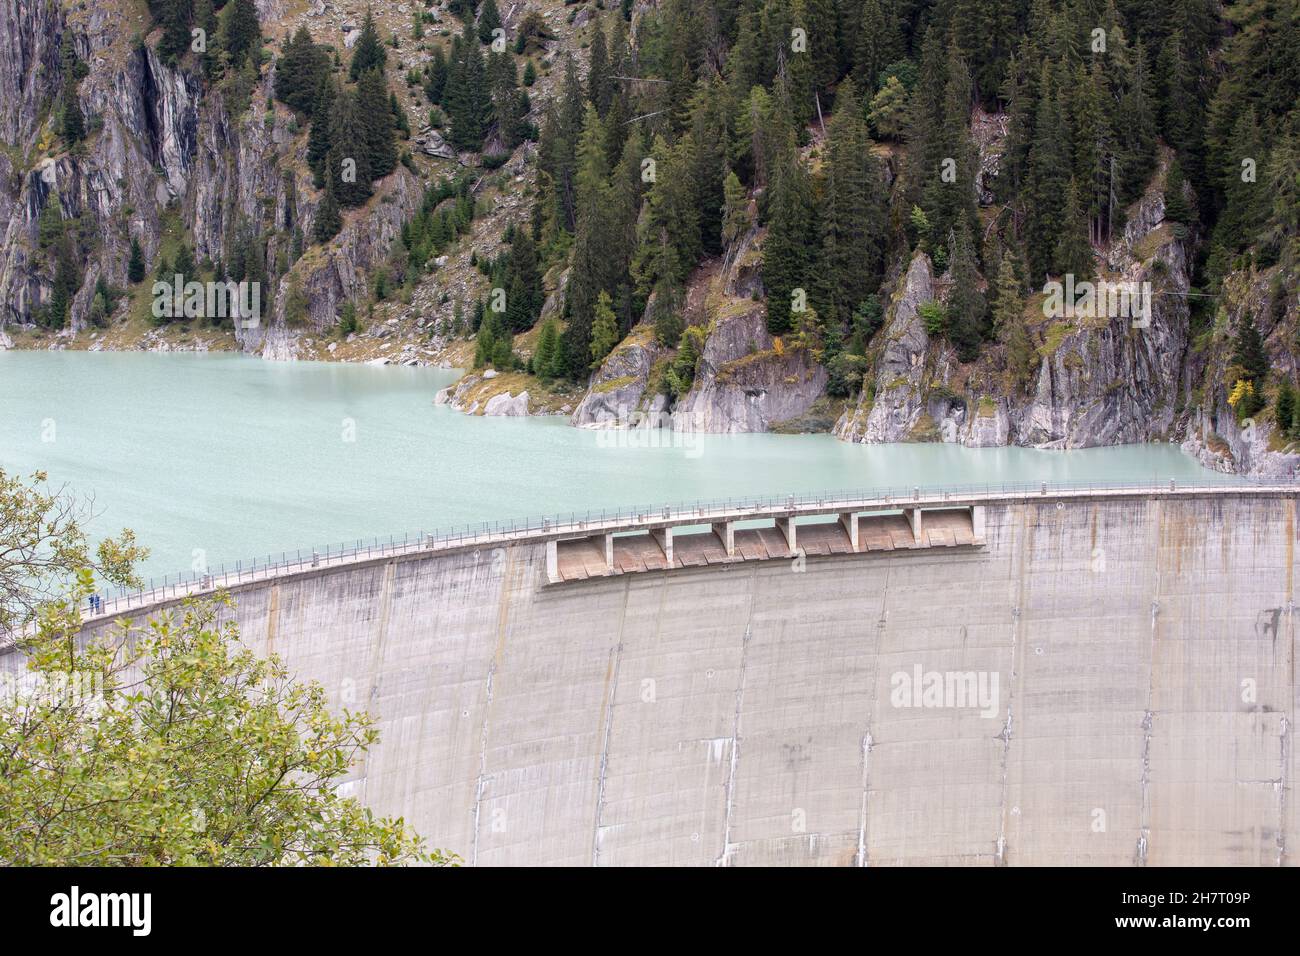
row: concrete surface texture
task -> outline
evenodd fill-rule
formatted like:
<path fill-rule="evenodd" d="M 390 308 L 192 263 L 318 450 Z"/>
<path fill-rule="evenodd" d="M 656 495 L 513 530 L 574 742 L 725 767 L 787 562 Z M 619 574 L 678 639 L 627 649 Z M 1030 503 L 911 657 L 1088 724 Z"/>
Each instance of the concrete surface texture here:
<path fill-rule="evenodd" d="M 1232 496 L 1016 500 L 985 505 L 983 546 L 835 553 L 548 582 L 545 542 L 360 562 L 251 584 L 234 592 L 243 639 L 257 650 L 282 654 L 299 677 L 320 680 L 335 702 L 375 713 L 383 738 L 346 788 L 380 813 L 400 813 L 431 841 L 478 865 L 1288 864 L 1298 843 L 1295 780 L 1294 494 L 1262 493 Z"/>

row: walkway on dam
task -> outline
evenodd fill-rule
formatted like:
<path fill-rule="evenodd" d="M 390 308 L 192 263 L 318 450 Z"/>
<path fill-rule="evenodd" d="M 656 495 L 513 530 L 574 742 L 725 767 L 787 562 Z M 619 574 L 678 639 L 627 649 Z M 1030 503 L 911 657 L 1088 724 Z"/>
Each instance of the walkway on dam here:
<path fill-rule="evenodd" d="M 786 544 L 785 554 L 771 534 L 760 537 L 770 557 L 799 553 L 794 529 L 798 526 L 810 546 L 821 539 L 799 520 L 877 514 L 902 514 L 909 522 L 916 546 L 934 546 L 920 537 L 921 514 L 969 509 L 972 525 L 979 506 L 1051 501 L 1261 496 L 1297 496 L 1300 486 L 1297 480 L 1226 477 L 1183 484 L 1176 481 L 1065 483 L 1042 482 L 875 489 L 772 498 L 754 497 L 625 509 L 481 524 L 450 532 L 427 532 L 333 548 L 289 552 L 220 569 L 207 574 L 183 573 L 152 582 L 142 590 L 103 598 L 96 609 L 83 608 L 86 623 L 171 604 L 188 597 L 206 595 L 265 580 L 317 573 L 324 569 L 440 553 L 525 543 L 556 544 L 563 541 L 600 540 L 640 532 L 660 540 L 660 552 L 669 553 L 674 530 L 708 525 L 724 535 L 738 523 L 772 521 Z M 627 570 L 657 570 L 690 565 L 671 559 Z M 979 529 L 971 527 L 971 540 L 937 541 L 941 544 L 978 543 Z M 837 549 L 827 543 L 825 550 L 805 548 L 804 553 L 834 553 Z M 879 548 L 854 546 L 857 551 L 885 549 L 878 537 Z M 891 548 L 903 545 L 891 537 Z M 553 574 L 552 581 L 566 579 Z"/>

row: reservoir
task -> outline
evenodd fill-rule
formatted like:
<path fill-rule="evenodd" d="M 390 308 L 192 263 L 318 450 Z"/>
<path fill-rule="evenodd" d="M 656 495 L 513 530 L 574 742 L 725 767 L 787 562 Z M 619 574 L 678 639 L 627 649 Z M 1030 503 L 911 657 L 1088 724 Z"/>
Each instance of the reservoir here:
<path fill-rule="evenodd" d="M 460 376 L 450 370 L 301 362 L 275 363 L 240 355 L 9 351 L 0 353 L 0 468 L 22 476 L 38 469 L 93 503 L 92 533 L 105 534 L 129 526 L 152 552 L 143 571 L 156 576 L 191 570 L 199 559 L 211 567 L 366 539 L 524 517 L 734 497 L 947 484 L 1219 478 L 1169 444 L 1049 452 L 1019 448 L 972 449 L 942 444 L 854 445 L 826 435 L 672 435 L 666 432 L 614 433 L 572 428 L 560 417 L 474 418 L 433 403 L 434 393 Z"/>

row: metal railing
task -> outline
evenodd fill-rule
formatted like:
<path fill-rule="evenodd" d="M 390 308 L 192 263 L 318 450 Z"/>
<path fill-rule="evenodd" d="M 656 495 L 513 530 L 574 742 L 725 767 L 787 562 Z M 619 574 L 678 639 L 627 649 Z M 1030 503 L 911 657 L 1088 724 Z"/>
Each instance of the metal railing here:
<path fill-rule="evenodd" d="M 932 486 L 913 485 L 865 490 L 837 490 L 786 496 L 744 496 L 581 512 L 471 524 L 446 531 L 432 530 L 348 543 L 288 551 L 203 572 L 184 572 L 150 580 L 145 588 L 92 598 L 82 612 L 87 620 L 108 617 L 193 596 L 313 570 L 400 556 L 609 532 L 633 531 L 669 525 L 682 526 L 792 515 L 815 515 L 843 511 L 896 510 L 908 507 L 956 506 L 1037 498 L 1187 496 L 1206 494 L 1300 494 L 1300 480 L 1233 476 L 1198 478 L 1185 483 L 1173 478 L 1138 481 L 976 483 Z"/>

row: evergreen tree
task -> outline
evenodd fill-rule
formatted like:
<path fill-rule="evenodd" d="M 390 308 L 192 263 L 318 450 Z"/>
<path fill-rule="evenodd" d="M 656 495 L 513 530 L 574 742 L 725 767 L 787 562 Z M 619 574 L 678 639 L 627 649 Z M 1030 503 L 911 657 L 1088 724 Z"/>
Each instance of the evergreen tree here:
<path fill-rule="evenodd" d="M 1131 79 L 1120 103 L 1120 113 L 1125 119 L 1124 125 L 1126 132 L 1120 147 L 1121 199 L 1127 203 L 1140 194 L 1156 164 L 1156 115 L 1150 75 L 1144 47 L 1140 41 L 1135 47 Z"/>
<path fill-rule="evenodd" d="M 694 147 L 694 165 L 689 174 L 694 182 L 700 237 L 696 242 L 706 254 L 715 254 L 721 251 L 720 241 L 723 209 L 725 202 L 725 178 L 728 171 L 730 107 L 727 98 L 727 87 L 717 75 L 700 80 L 691 103 L 691 136 Z"/>
<path fill-rule="evenodd" d="M 442 104 L 450 121 L 450 141 L 457 149 L 475 151 L 481 150 L 491 113 L 491 105 L 483 57 L 471 21 L 467 21 L 462 35 L 453 46 L 446 87 L 443 92 Z"/>
<path fill-rule="evenodd" d="M 769 201 L 769 230 L 764 244 L 763 283 L 767 293 L 767 325 L 769 333 L 775 336 L 789 332 L 793 326 L 796 290 L 802 290 L 805 299 L 815 280 L 811 267 L 816 234 L 811 191 L 806 172 L 799 160 L 791 134 L 775 161 Z"/>
<path fill-rule="evenodd" d="M 1288 436 L 1292 434 L 1296 407 L 1296 395 L 1290 380 L 1284 379 L 1279 386 L 1276 402 L 1276 423 L 1278 434 L 1282 436 Z"/>
<path fill-rule="evenodd" d="M 357 82 L 355 92 L 358 108 L 365 132 L 365 145 L 371 178 L 383 178 L 396 168 L 397 156 L 394 135 L 394 119 L 387 89 L 381 72 L 372 69 L 363 73 Z"/>
<path fill-rule="evenodd" d="M 38 218 L 38 246 L 43 250 L 49 249 L 65 235 L 65 230 L 60 200 L 56 190 L 50 190 L 47 195 Z"/>
<path fill-rule="evenodd" d="M 308 139 L 306 156 L 308 164 L 314 175 L 317 188 L 323 188 L 325 181 L 325 163 L 331 148 L 331 124 L 337 92 L 337 85 L 332 76 L 326 75 L 321 81 L 314 98 L 312 119 Z"/>
<path fill-rule="evenodd" d="M 243 66 L 251 54 L 261 42 L 261 31 L 254 0 L 230 0 L 223 11 L 222 47 L 229 56 L 232 67 L 237 69 Z"/>
<path fill-rule="evenodd" d="M 835 111 L 829 126 L 823 189 L 821 286 L 817 298 L 817 310 L 828 327 L 839 329 L 846 326 L 857 307 L 878 287 L 883 267 L 884 179 L 874 159 L 853 80 L 845 79 L 837 93 Z"/>
<path fill-rule="evenodd" d="M 312 234 L 314 242 L 322 244 L 327 242 L 335 236 L 342 227 L 342 217 L 335 193 L 333 177 L 327 177 L 323 198 L 317 210 Z"/>
<path fill-rule="evenodd" d="M 646 209 L 641 229 L 635 269 L 640 293 L 647 296 L 653 289 L 677 289 L 684 285 L 702 251 L 698 191 L 691 171 L 698 165 L 694 139 L 688 134 L 671 148 L 662 137 L 656 138 L 651 153 L 659 158 L 658 173 L 646 196 Z"/>
<path fill-rule="evenodd" d="M 364 73 L 376 69 L 382 73 L 386 66 L 387 54 L 383 44 L 379 39 L 372 12 L 368 10 L 361 31 L 353 50 L 353 55 L 349 70 L 349 78 L 356 83 Z"/>
<path fill-rule="evenodd" d="M 441 47 L 436 47 L 430 61 L 426 66 L 424 88 L 427 97 L 432 104 L 441 104 L 448 76 L 448 65 L 446 57 Z"/>
<path fill-rule="evenodd" d="M 1052 272 L 1056 263 L 1058 242 L 1061 236 L 1067 212 L 1065 205 L 1069 188 L 1071 164 L 1067 148 L 1070 140 L 1063 103 L 1064 97 L 1052 82 L 1049 68 L 1045 64 L 1041 77 L 1036 121 L 1026 186 L 1023 197 L 1027 220 L 1025 234 L 1031 273 L 1035 276 L 1044 276 Z"/>
<path fill-rule="evenodd" d="M 1054 252 L 1054 272 L 1061 275 L 1074 274 L 1076 282 L 1090 280 L 1094 274 L 1092 249 L 1087 239 L 1087 222 L 1080 198 L 1078 184 L 1072 177 L 1066 191 L 1066 200 L 1058 238 Z"/>
<path fill-rule="evenodd" d="M 63 103 L 61 117 L 61 132 L 66 143 L 71 147 L 83 140 L 85 136 L 85 128 L 84 117 L 80 105 L 76 82 L 74 75 L 67 75 L 63 87 Z"/>
<path fill-rule="evenodd" d="M 1031 380 L 1036 358 L 1024 317 L 1024 301 L 1014 261 L 1009 251 L 1004 250 L 998 271 L 996 289 L 997 296 L 993 314 L 994 332 L 1005 348 L 1009 376 L 1013 388 L 1023 389 Z"/>
<path fill-rule="evenodd" d="M 608 293 L 603 290 L 599 293 L 595 306 L 590 348 L 591 368 L 597 369 L 620 340 L 618 323 Z"/>
<path fill-rule="evenodd" d="M 1194 221 L 1194 216 L 1185 194 L 1185 180 L 1179 160 L 1174 158 L 1167 171 L 1164 193 L 1165 213 L 1164 217 L 1166 221 L 1182 224 L 1186 224 Z"/>
<path fill-rule="evenodd" d="M 326 50 L 314 42 L 310 33 L 305 26 L 299 28 L 286 46 L 284 54 L 277 63 L 275 86 L 275 96 L 298 113 L 311 114 L 322 82 L 330 73 L 330 62 Z"/>
<path fill-rule="evenodd" d="M 195 261 L 192 253 L 189 247 L 185 242 L 181 242 L 177 251 L 174 263 L 174 270 L 186 281 L 196 278 Z"/>
<path fill-rule="evenodd" d="M 361 113 L 355 91 L 346 89 L 338 92 L 332 112 L 330 133 L 331 149 L 327 161 L 327 176 L 332 178 L 337 200 L 345 208 L 358 206 L 365 202 L 372 193 L 371 185 L 372 181 L 367 126 Z"/>
<path fill-rule="evenodd" d="M 588 105 L 578 152 L 579 169 L 576 179 L 578 214 L 566 300 L 569 323 L 564 333 L 570 366 L 569 373 L 577 379 L 587 371 L 591 356 L 592 331 L 599 294 L 617 286 L 619 265 L 608 254 L 616 232 L 612 216 L 613 193 L 608 180 L 602 126 L 593 106 Z"/>
<path fill-rule="evenodd" d="M 1261 336 L 1254 322 L 1253 317 L 1248 314 L 1242 318 L 1239 324 L 1231 363 L 1242 370 L 1242 378 L 1252 383 L 1256 394 L 1261 392 L 1269 370 L 1269 359 Z"/>
<path fill-rule="evenodd" d="M 45 324 L 48 328 L 57 329 L 64 328 L 68 323 L 72 301 L 80 284 L 80 279 L 77 272 L 75 252 L 70 238 L 65 235 L 57 242 L 55 256 L 55 268 L 50 301 L 45 315 Z"/>
<path fill-rule="evenodd" d="M 502 27 L 502 21 L 495 0 L 484 0 L 478 14 L 478 35 L 481 42 L 486 45 L 493 40 L 493 31 Z"/>
<path fill-rule="evenodd" d="M 1293 265 L 1300 256 L 1300 207 L 1300 114 L 1296 119 L 1297 131 L 1279 138 L 1272 150 L 1265 173 L 1265 179 L 1271 204 L 1260 241 L 1283 259 L 1288 266 Z"/>
<path fill-rule="evenodd" d="M 724 185 L 724 198 L 722 232 L 722 244 L 724 249 L 730 251 L 748 232 L 752 225 L 749 209 L 749 199 L 740 181 L 734 172 L 728 172 Z"/>
<path fill-rule="evenodd" d="M 1232 129 L 1231 146 L 1224 149 L 1217 156 L 1223 165 L 1214 167 L 1223 170 L 1219 184 L 1225 205 L 1215 230 L 1215 240 L 1231 252 L 1240 250 L 1258 238 L 1267 208 L 1261 185 L 1267 165 L 1264 158 L 1266 151 L 1255 108 L 1251 106 L 1241 113 Z M 1250 181 L 1247 170 L 1254 165 L 1254 181 Z"/>
<path fill-rule="evenodd" d="M 219 55 L 219 23 L 213 0 L 194 0 L 192 21 L 194 27 L 202 29 L 207 40 L 205 49 L 199 56 L 205 75 L 211 78 L 217 77 L 221 70 Z"/>
<path fill-rule="evenodd" d="M 144 279 L 146 269 L 142 249 L 137 239 L 133 237 L 131 241 L 127 272 L 128 281 L 135 285 Z"/>
<path fill-rule="evenodd" d="M 546 381 L 564 374 L 560 360 L 558 335 L 556 325 L 553 319 L 548 319 L 542 326 L 532 360 L 534 374 Z"/>
<path fill-rule="evenodd" d="M 190 24 L 193 11 L 191 0 L 162 0 L 161 5 L 160 18 L 163 28 L 163 34 L 158 45 L 158 53 L 169 61 L 174 61 L 188 51 L 190 44 Z"/>
<path fill-rule="evenodd" d="M 587 96 L 589 100 L 596 108 L 598 114 L 603 118 L 607 113 L 613 97 L 611 74 L 606 38 L 602 24 L 599 17 L 596 22 L 590 45 Z"/>
<path fill-rule="evenodd" d="M 959 358 L 964 362 L 973 361 L 985 334 L 987 317 L 987 302 L 979 287 L 979 278 L 970 227 L 964 217 L 952 232 L 949 249 L 949 274 L 953 282 L 947 306 L 948 337 L 957 350 Z"/>

